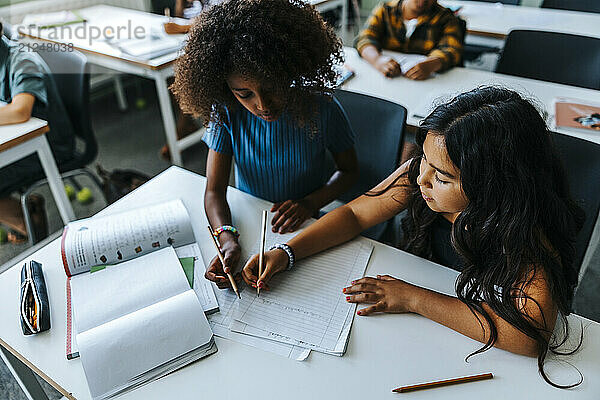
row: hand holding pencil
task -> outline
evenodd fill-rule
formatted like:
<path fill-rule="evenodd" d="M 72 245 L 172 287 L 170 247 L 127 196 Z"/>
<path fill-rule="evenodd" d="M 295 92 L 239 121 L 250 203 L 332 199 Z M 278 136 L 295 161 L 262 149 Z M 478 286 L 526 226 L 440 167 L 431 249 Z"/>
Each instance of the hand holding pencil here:
<path fill-rule="evenodd" d="M 236 239 L 223 240 L 222 243 L 216 242 L 215 243 L 221 251 L 223 262 L 218 254 L 212 259 L 205 273 L 205 278 L 214 282 L 221 289 L 233 287 L 227 273 L 232 275 L 236 284 L 241 282 L 241 275 L 238 273 L 234 273 L 234 270 L 239 261 L 241 254 L 241 248 Z"/>

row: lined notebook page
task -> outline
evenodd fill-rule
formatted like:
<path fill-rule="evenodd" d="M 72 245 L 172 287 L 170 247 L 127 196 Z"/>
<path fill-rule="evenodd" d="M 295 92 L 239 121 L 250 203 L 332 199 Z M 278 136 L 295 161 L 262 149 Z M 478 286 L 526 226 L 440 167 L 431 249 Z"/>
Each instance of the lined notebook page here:
<path fill-rule="evenodd" d="M 277 354 L 281 356 L 300 361 L 305 360 L 310 353 L 309 349 L 303 348 L 292 343 L 283 343 L 271 340 L 265 335 L 249 335 L 237 332 L 230 331 L 229 327 L 233 321 L 234 305 L 238 299 L 234 292 L 230 289 L 222 290 L 214 287 L 220 312 L 212 314 L 207 317 L 214 334 L 221 337 Z M 241 290 L 242 297 L 249 295 L 250 290 Z"/>
<path fill-rule="evenodd" d="M 351 281 L 363 276 L 373 247 L 366 239 L 360 238 L 297 262 L 295 270 L 280 273 L 274 276 L 270 284 L 271 291 L 262 291 L 259 297 L 247 290 L 240 303 L 234 319 L 256 328 L 281 335 L 331 351 L 335 351 L 337 343 L 353 305 L 346 302 L 342 289 L 349 285 Z M 266 241 L 267 250 L 272 244 L 282 242 L 282 235 L 273 234 L 268 230 Z"/>

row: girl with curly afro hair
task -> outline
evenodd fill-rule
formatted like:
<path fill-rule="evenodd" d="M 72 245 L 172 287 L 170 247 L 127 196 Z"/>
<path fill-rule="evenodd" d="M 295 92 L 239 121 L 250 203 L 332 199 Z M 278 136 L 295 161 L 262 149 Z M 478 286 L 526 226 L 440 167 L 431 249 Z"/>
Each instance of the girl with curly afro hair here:
<path fill-rule="evenodd" d="M 230 286 L 225 273 L 233 270 L 239 260 L 241 252 L 236 230 L 231 227 L 231 215 L 226 196 L 232 162 L 235 158 L 238 189 L 275 203 L 271 210 L 275 215 L 271 222 L 273 232 L 293 232 L 306 220 L 349 188 L 357 177 L 358 166 L 354 145 L 354 136 L 344 111 L 332 94 L 337 76 L 334 67 L 343 61 L 341 43 L 313 6 L 301 0 L 228 0 L 203 12 L 194 20 L 186 47 L 176 66 L 175 79 L 172 89 L 183 111 L 203 120 L 209 126 L 203 139 L 209 148 L 207 163 L 207 184 L 204 198 L 205 210 L 211 225 L 217 229 L 226 266 L 215 257 L 206 272 L 207 279 L 215 281 L 221 289 Z M 331 154 L 335 167 L 331 163 L 327 153 Z"/>

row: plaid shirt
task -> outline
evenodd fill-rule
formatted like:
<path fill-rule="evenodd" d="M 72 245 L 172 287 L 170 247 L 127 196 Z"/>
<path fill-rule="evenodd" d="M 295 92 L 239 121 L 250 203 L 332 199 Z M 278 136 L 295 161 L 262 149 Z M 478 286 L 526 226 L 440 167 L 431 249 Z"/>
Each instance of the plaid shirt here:
<path fill-rule="evenodd" d="M 427 14 L 418 17 L 416 28 L 410 37 L 406 39 L 406 29 L 402 15 L 402 0 L 394 0 L 381 3 L 373 10 L 364 27 L 353 43 L 359 52 L 368 44 L 374 45 L 378 50 L 385 49 L 406 53 L 415 53 L 440 58 L 443 64 L 442 71 L 459 64 L 462 56 L 464 33 L 459 20 L 451 10 L 443 7 L 436 2 Z"/>

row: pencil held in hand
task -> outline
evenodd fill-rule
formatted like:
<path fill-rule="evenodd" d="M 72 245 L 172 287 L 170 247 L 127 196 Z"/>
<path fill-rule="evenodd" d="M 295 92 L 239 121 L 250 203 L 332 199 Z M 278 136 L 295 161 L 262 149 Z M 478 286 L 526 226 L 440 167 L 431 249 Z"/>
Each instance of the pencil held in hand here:
<path fill-rule="evenodd" d="M 257 296 L 261 295 L 260 294 L 260 284 L 259 286 L 260 279 L 263 273 L 264 254 L 266 237 L 267 221 L 267 210 L 263 210 L 262 214 L 261 237 L 261 244 L 259 256 L 258 274 L 257 287 Z"/>
<path fill-rule="evenodd" d="M 210 236 L 212 239 L 214 244 L 217 251 L 217 254 L 224 270 L 225 267 L 225 261 L 218 242 L 215 236 L 214 237 L 214 232 L 210 225 L 207 227 L 209 231 Z M 231 273 L 227 273 L 227 276 L 233 289 L 237 296 L 241 299 L 241 298 L 237 285 L 233 276 Z"/>
<path fill-rule="evenodd" d="M 449 379 L 419 384 L 400 387 L 392 390 L 393 392 L 402 393 L 419 390 L 437 387 L 470 382 L 489 379 L 493 378 L 493 373 L 484 373 L 486 374 L 481 374 Z"/>

